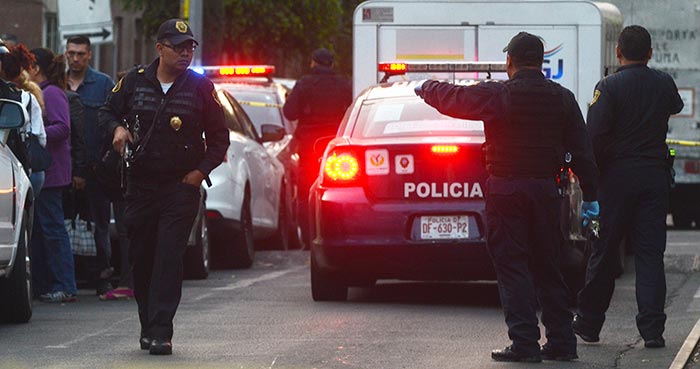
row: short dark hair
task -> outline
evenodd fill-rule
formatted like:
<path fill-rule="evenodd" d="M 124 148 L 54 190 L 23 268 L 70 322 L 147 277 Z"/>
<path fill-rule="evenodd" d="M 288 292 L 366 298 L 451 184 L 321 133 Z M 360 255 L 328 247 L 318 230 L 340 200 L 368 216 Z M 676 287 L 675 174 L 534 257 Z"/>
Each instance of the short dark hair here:
<path fill-rule="evenodd" d="M 91 48 L 91 43 L 89 38 L 83 35 L 76 35 L 68 38 L 66 44 L 71 44 L 69 43 L 80 45 L 87 45 L 88 50 L 92 49 Z"/>
<path fill-rule="evenodd" d="M 624 28 L 621 32 L 618 38 L 618 45 L 624 58 L 631 61 L 641 61 L 645 60 L 651 48 L 651 37 L 648 31 L 644 27 L 637 25 L 632 25 Z"/>

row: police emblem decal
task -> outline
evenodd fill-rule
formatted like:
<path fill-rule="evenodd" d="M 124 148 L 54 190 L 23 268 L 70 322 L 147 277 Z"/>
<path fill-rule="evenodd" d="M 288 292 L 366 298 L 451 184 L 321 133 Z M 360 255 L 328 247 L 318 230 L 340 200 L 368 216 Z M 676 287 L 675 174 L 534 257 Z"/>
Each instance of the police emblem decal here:
<path fill-rule="evenodd" d="M 594 92 L 594 95 L 592 100 L 589 104 L 589 107 L 595 104 L 601 93 L 600 91 L 596 89 Z"/>
<path fill-rule="evenodd" d="M 175 131 L 179 131 L 182 125 L 182 120 L 177 116 L 173 116 L 170 120 L 170 125 Z"/>
<path fill-rule="evenodd" d="M 175 25 L 176 29 L 181 33 L 186 33 L 187 31 L 187 26 L 185 22 L 181 21 L 177 21 Z"/>

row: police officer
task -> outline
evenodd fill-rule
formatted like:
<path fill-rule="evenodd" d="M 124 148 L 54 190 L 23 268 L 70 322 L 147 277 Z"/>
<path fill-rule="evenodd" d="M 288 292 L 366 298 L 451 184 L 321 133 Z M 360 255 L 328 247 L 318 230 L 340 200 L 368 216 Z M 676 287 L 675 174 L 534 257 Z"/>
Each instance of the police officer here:
<path fill-rule="evenodd" d="M 620 259 L 617 249 L 625 237 L 635 251 L 636 293 L 638 312 L 636 319 L 638 329 L 648 348 L 665 347 L 663 333 L 666 317 L 664 310 L 666 287 L 663 257 L 666 244 L 666 220 L 671 176 L 667 158 L 668 148 L 665 142 L 670 115 L 681 111 L 683 104 L 673 80 L 668 74 L 646 67 L 652 53 L 650 33 L 642 27 L 633 25 L 624 28 L 618 38 L 616 53 L 621 66 L 615 73 L 604 78 L 596 85 L 593 98 L 588 111 L 588 129 L 601 175 L 599 192 L 600 206 L 600 239 L 594 243 L 587 270 L 585 286 L 578 295 L 578 313 L 574 319 L 574 331 L 586 342 L 597 342 L 614 289 L 614 278 L 619 272 Z"/>
<path fill-rule="evenodd" d="M 283 110 L 285 117 L 290 120 L 298 120 L 297 127 L 294 136 L 299 156 L 299 201 L 300 211 L 299 216 L 302 232 L 303 241 L 309 248 L 308 229 L 309 223 L 307 206 L 309 190 L 319 171 L 319 159 L 322 154 L 323 147 L 316 147 L 318 152 L 314 153 L 314 147 L 317 139 L 326 136 L 335 136 L 339 125 L 347 108 L 352 101 L 352 87 L 348 80 L 336 74 L 333 69 L 334 58 L 330 51 L 323 47 L 314 51 L 311 56 L 311 74 L 304 76 L 297 81 L 292 91 L 287 98 Z"/>
<path fill-rule="evenodd" d="M 521 31 L 506 45 L 508 82 L 490 81 L 468 86 L 458 86 L 445 82 L 427 81 L 416 88 L 417 94 L 443 114 L 463 119 L 483 120 L 486 139 L 483 149 L 488 177 L 486 196 L 487 244 L 496 271 L 500 296 L 512 345 L 491 353 L 492 359 L 498 361 L 538 362 L 543 359 L 569 361 L 577 358 L 576 339 L 571 326 L 572 314 L 568 309 L 568 292 L 559 269 L 560 235 L 559 225 L 560 203 L 555 175 L 564 161 L 565 152 L 572 154 L 571 168 L 579 175 L 587 208 L 595 199 L 598 173 L 582 115 L 572 92 L 544 77 L 541 69 L 543 61 L 543 43 L 539 37 Z M 538 300 L 542 308 L 542 321 L 546 328 L 547 343 L 540 349 L 540 333 L 536 312 Z"/>
<path fill-rule="evenodd" d="M 197 43 L 188 25 L 180 19 L 171 19 L 159 25 L 156 47 L 159 57 L 146 68 L 135 68 L 117 83 L 107 103 L 100 111 L 100 122 L 113 138 L 113 148 L 124 154 L 127 142 L 134 154 L 127 170 L 126 208 L 124 216 L 131 244 L 130 256 L 134 279 L 134 289 L 141 327 L 140 349 L 149 349 L 151 354 L 170 355 L 172 351 L 173 319 L 181 297 L 183 267 L 182 260 L 188 236 L 198 210 L 201 182 L 223 159 L 229 143 L 223 112 L 216 96 L 213 84 L 206 78 L 188 69 Z M 129 129 L 122 124 L 122 119 L 128 123 Z"/>

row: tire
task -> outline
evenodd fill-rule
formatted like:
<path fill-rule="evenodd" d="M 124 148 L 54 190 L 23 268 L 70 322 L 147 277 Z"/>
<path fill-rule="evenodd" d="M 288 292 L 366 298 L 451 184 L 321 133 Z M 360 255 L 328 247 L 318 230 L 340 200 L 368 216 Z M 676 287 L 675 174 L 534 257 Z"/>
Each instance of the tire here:
<path fill-rule="evenodd" d="M 289 241 L 290 229 L 288 211 L 288 207 L 286 201 L 285 191 L 283 190 L 280 194 L 280 199 L 278 213 L 278 226 L 274 235 L 268 240 L 268 244 L 274 249 L 288 250 L 290 242 Z"/>
<path fill-rule="evenodd" d="M 346 301 L 348 293 L 348 286 L 340 280 L 329 273 L 325 273 L 318 268 L 313 252 L 311 258 L 311 283 L 312 297 L 314 301 Z"/>
<path fill-rule="evenodd" d="M 202 214 L 197 231 L 198 235 L 195 246 L 189 246 L 185 252 L 183 261 L 184 265 L 184 274 L 185 278 L 202 280 L 207 278 L 210 270 L 210 248 L 209 235 L 206 217 Z"/>
<path fill-rule="evenodd" d="M 31 318 L 33 310 L 32 297 L 32 289 L 31 264 L 29 258 L 29 229 L 27 228 L 26 213 L 21 225 L 21 231 L 17 249 L 17 253 L 14 266 L 8 278 L 0 278 L 0 319 L 6 322 L 13 323 L 27 323 Z"/>
<path fill-rule="evenodd" d="M 228 258 L 229 262 L 228 264 L 235 268 L 249 268 L 253 265 L 255 250 L 255 245 L 253 235 L 253 230 L 251 208 L 249 190 L 246 189 L 246 191 L 241 211 L 240 229 L 237 233 Z"/>

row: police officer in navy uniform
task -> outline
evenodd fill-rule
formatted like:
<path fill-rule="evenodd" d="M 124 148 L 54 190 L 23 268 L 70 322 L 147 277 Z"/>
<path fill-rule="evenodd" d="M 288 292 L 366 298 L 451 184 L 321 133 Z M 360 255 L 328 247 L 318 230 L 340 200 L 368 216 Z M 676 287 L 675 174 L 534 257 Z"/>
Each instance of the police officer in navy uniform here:
<path fill-rule="evenodd" d="M 173 319 L 181 297 L 183 270 L 182 260 L 187 240 L 200 203 L 200 185 L 210 172 L 223 161 L 229 141 L 223 113 L 211 81 L 189 69 L 197 43 L 188 25 L 180 19 L 169 19 L 158 28 L 156 47 L 159 57 L 146 68 L 135 68 L 116 84 L 108 101 L 100 111 L 100 123 L 113 138 L 113 149 L 125 155 L 128 163 L 125 220 L 131 245 L 130 256 L 141 328 L 140 349 L 149 349 L 151 354 L 170 355 L 172 351 Z M 128 142 L 132 156 L 125 148 Z"/>
<path fill-rule="evenodd" d="M 508 82 L 489 81 L 467 86 L 429 80 L 416 87 L 416 93 L 443 114 L 462 119 L 483 120 L 486 139 L 483 149 L 486 168 L 489 173 L 486 192 L 487 245 L 496 271 L 500 296 L 512 345 L 491 353 L 492 359 L 498 361 L 538 362 L 543 359 L 569 361 L 577 358 L 576 339 L 571 327 L 572 315 L 568 308 L 568 291 L 559 269 L 560 240 L 560 198 L 555 177 L 564 161 L 567 152 L 571 154 L 571 168 L 579 176 L 587 211 L 595 199 L 598 173 L 582 115 L 572 92 L 544 77 L 541 69 L 543 61 L 543 42 L 539 37 L 522 31 L 506 45 Z M 542 308 L 542 322 L 546 328 L 547 343 L 541 348 L 539 344 L 540 334 L 536 312 L 538 300 Z"/>
<path fill-rule="evenodd" d="M 671 75 L 646 67 L 652 55 L 651 38 L 647 30 L 640 26 L 633 25 L 624 28 L 618 38 L 617 57 L 621 66 L 615 73 L 601 80 L 595 87 L 593 99 L 589 106 L 587 126 L 601 174 L 599 193 L 600 207 L 600 239 L 594 243 L 587 270 L 585 287 L 578 294 L 578 312 L 574 320 L 574 331 L 586 342 L 597 342 L 614 289 L 614 280 L 619 271 L 619 246 L 624 238 L 633 247 L 635 255 L 636 293 L 638 312 L 636 319 L 637 326 L 647 348 L 665 347 L 663 334 L 666 317 L 664 310 L 666 287 L 663 257 L 666 245 L 666 223 L 672 170 L 667 160 L 668 148 L 665 142 L 669 117 L 681 111 L 683 104 Z"/>
<path fill-rule="evenodd" d="M 298 183 L 299 189 L 299 201 L 300 211 L 299 216 L 303 241 L 309 248 L 308 230 L 309 224 L 307 204 L 310 187 L 317 176 L 319 171 L 319 160 L 325 147 L 316 147 L 318 152 L 314 152 L 316 140 L 325 136 L 335 136 L 337 130 L 347 108 L 352 103 L 352 87 L 349 80 L 335 73 L 333 69 L 334 58 L 331 52 L 323 47 L 314 51 L 311 56 L 311 74 L 306 75 L 297 81 L 293 89 L 287 98 L 282 111 L 288 120 L 298 120 L 294 136 L 299 159 L 300 174 Z"/>

